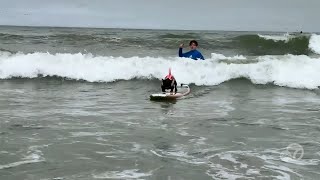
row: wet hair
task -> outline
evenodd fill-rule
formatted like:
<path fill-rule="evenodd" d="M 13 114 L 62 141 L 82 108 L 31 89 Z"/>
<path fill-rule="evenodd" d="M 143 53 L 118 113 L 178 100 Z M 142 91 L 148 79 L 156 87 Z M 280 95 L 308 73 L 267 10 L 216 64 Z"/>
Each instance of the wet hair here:
<path fill-rule="evenodd" d="M 189 44 L 190 47 L 193 42 L 196 46 L 198 46 L 198 42 L 195 40 L 191 40 Z"/>

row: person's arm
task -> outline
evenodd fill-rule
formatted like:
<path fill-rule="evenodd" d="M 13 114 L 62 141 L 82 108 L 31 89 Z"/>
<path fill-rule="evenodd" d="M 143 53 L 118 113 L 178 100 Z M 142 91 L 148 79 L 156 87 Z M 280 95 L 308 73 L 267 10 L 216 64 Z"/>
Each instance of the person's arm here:
<path fill-rule="evenodd" d="M 191 56 L 193 52 L 189 51 L 184 53 L 182 53 L 182 48 L 179 48 L 179 57 L 186 57 L 187 58 Z"/>
<path fill-rule="evenodd" d="M 203 60 L 205 60 L 202 54 L 199 52 L 199 58 Z"/>
<path fill-rule="evenodd" d="M 180 44 L 179 49 L 179 57 L 185 57 L 185 53 L 181 52 L 183 51 L 183 48 L 184 44 L 182 44 L 184 43 Z"/>
<path fill-rule="evenodd" d="M 180 47 L 179 50 L 179 57 L 183 57 L 182 49 L 184 48 Z"/>

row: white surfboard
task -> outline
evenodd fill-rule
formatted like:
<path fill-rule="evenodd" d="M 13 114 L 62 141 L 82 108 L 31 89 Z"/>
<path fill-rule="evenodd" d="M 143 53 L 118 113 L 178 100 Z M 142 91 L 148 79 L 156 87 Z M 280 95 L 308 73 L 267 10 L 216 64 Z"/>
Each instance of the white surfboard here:
<path fill-rule="evenodd" d="M 186 88 L 187 89 L 183 92 L 171 93 L 170 92 L 162 93 L 151 94 L 150 96 L 150 100 L 174 100 L 180 98 L 189 94 L 191 90 L 190 89 L 188 85 L 184 85 L 180 86 Z"/>

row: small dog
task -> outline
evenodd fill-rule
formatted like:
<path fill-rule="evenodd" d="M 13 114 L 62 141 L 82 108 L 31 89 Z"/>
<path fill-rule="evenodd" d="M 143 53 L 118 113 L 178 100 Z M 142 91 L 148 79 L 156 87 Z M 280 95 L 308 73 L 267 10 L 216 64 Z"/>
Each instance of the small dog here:
<path fill-rule="evenodd" d="M 166 90 L 166 89 L 170 89 L 170 93 L 173 93 L 173 90 L 176 94 L 177 92 L 177 82 L 173 75 L 171 73 L 171 68 L 169 68 L 169 74 L 163 79 L 162 80 L 161 86 L 162 92 L 164 92 L 165 94 Z"/>

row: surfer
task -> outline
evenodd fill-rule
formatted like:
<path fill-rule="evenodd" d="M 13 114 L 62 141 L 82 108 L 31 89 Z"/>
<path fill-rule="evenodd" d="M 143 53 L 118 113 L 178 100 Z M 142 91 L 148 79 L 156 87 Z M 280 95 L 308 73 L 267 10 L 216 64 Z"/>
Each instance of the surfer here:
<path fill-rule="evenodd" d="M 198 42 L 194 40 L 191 40 L 189 44 L 189 46 L 191 50 L 185 53 L 182 52 L 184 44 L 181 44 L 179 48 L 179 57 L 185 57 L 190 58 L 194 60 L 198 60 L 199 59 L 204 60 L 204 58 L 202 54 L 197 50 L 198 44 Z"/>
<path fill-rule="evenodd" d="M 170 93 L 174 93 L 173 92 L 174 89 L 176 94 L 177 92 L 177 84 L 176 80 L 172 74 L 171 73 L 171 68 L 169 68 L 169 74 L 163 79 L 162 80 L 161 86 L 162 92 L 167 92 L 164 90 L 169 89 L 170 89 Z"/>

